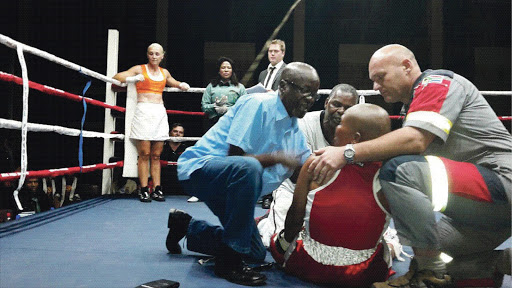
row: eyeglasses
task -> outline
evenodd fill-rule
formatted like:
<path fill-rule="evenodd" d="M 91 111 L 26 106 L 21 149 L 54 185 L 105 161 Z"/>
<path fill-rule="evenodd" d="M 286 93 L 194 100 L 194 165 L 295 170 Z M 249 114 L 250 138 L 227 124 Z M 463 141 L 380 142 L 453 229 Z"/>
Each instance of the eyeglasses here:
<path fill-rule="evenodd" d="M 301 94 L 303 95 L 305 99 L 310 100 L 318 101 L 320 97 L 319 96 L 316 92 L 311 91 L 307 88 L 306 87 L 302 87 L 296 84 L 292 81 L 291 81 L 283 79 L 280 80 L 291 86 Z"/>

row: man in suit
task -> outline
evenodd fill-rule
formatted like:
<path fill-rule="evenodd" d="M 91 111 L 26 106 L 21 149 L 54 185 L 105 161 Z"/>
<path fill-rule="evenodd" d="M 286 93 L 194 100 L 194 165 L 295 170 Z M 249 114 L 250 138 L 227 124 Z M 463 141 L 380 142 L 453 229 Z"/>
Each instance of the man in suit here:
<path fill-rule="evenodd" d="M 277 91 L 281 77 L 282 70 L 286 67 L 286 63 L 283 60 L 285 53 L 285 42 L 279 39 L 274 39 L 269 46 L 268 51 L 268 58 L 270 63 L 267 68 L 260 73 L 258 80 L 266 89 L 268 91 Z M 258 203 L 261 203 L 264 209 L 269 209 L 271 203 L 273 199 L 272 193 L 263 196 Z"/>
<path fill-rule="evenodd" d="M 281 77 L 282 70 L 286 67 L 286 63 L 282 62 L 285 54 L 285 42 L 278 39 L 274 39 L 269 46 L 268 51 L 268 58 L 270 63 L 267 68 L 260 73 L 258 80 L 268 91 L 272 90 L 277 91 Z"/>

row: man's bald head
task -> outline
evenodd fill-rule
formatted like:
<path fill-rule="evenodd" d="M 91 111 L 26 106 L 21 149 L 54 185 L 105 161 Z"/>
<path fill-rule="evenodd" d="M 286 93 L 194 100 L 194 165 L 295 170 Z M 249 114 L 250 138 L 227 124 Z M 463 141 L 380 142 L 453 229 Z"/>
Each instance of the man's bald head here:
<path fill-rule="evenodd" d="M 283 70 L 281 75 L 281 79 L 284 79 L 288 81 L 301 82 L 307 82 L 314 86 L 316 85 L 316 89 L 318 90 L 320 83 L 319 77 L 315 68 L 308 64 L 300 62 L 294 62 L 287 64 Z"/>
<path fill-rule="evenodd" d="M 387 58 L 393 58 L 398 61 L 400 61 L 404 59 L 408 59 L 412 61 L 416 61 L 415 55 L 414 54 L 411 50 L 404 46 L 399 44 L 390 44 L 385 46 L 384 46 L 376 51 L 373 55 L 372 58 L 378 59 Z"/>
<path fill-rule="evenodd" d="M 318 98 L 317 92 L 320 84 L 320 80 L 317 72 L 315 68 L 308 64 L 300 62 L 292 62 L 283 69 L 279 86 L 279 95 L 284 106 L 290 117 L 302 118 L 308 110 Z"/>
<path fill-rule="evenodd" d="M 370 80 L 374 81 L 373 89 L 379 91 L 387 103 L 402 102 L 407 104 L 410 99 L 410 93 L 415 81 L 421 74 L 421 70 L 412 51 L 402 45 L 396 44 L 390 44 L 378 49 L 371 57 L 368 67 Z"/>

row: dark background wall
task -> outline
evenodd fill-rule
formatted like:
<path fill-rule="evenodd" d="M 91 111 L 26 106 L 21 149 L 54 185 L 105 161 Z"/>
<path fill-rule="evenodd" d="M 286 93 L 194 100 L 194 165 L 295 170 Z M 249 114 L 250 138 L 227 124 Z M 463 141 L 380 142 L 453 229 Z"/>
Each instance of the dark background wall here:
<path fill-rule="evenodd" d="M 120 34 L 119 57 L 119 71 L 125 70 L 134 65 L 146 63 L 145 49 L 150 43 L 165 40 L 166 58 L 162 64 L 176 79 L 188 82 L 192 87 L 205 87 L 216 71 L 209 71 L 211 63 L 205 43 L 227 43 L 252 45 L 255 57 L 294 1 L 251 0 L 223 1 L 219 0 L 199 1 L 171 0 L 119 1 L 87 0 L 21 0 L 17 1 L 3 1 L 0 13 L 0 33 L 21 42 L 48 52 L 103 74 L 106 70 L 107 29 L 118 29 Z M 340 1 L 306 0 L 304 8 L 304 61 L 316 67 L 321 79 L 321 88 L 328 89 L 341 82 L 347 82 L 362 90 L 371 89 L 371 83 L 367 78 L 367 62 L 374 48 L 391 43 L 398 43 L 408 46 L 415 53 L 422 68 L 441 68 L 450 69 L 473 81 L 481 90 L 511 90 L 511 12 L 510 1 L 464 1 L 460 0 L 446 1 L 349 0 Z M 77 165 L 78 138 L 48 133 L 29 133 L 29 169 L 42 169 Z M 30 90 L 29 122 L 79 128 L 83 111 L 81 104 L 50 96 Z M 29 79 L 76 94 L 81 94 L 86 81 L 80 74 L 26 53 Z M 21 120 L 21 87 L 0 82 L 0 96 L 3 100 L 0 110 L 0 118 Z M 164 97 L 167 109 L 200 111 L 200 94 L 175 93 Z M 0 71 L 22 76 L 15 50 L 0 44 Z M 276 36 L 287 42 L 286 63 L 298 58 L 294 51 L 294 14 Z M 85 165 L 102 162 L 102 139 L 85 139 Z M 188 136 L 202 136 L 202 122 L 197 117 L 181 116 L 169 116 L 170 123 L 180 121 L 186 125 Z M 104 109 L 89 106 L 85 130 L 103 131 Z M 510 115 L 510 97 L 487 97 L 499 115 Z M 93 84 L 85 96 L 104 101 L 105 83 L 93 79 Z M 265 56 L 247 86 L 255 84 L 257 74 L 269 64 Z M 243 77 L 251 62 L 243 62 L 236 68 L 239 78 Z M 384 106 L 391 112 L 397 112 L 398 106 L 385 104 L 376 97 L 369 100 Z M 226 51 L 228 57 L 240 58 L 243 50 Z M 124 94 L 118 94 L 119 105 L 124 105 Z M 118 120 L 118 128 L 122 129 L 122 120 Z M 320 102 L 313 109 L 321 109 Z"/>

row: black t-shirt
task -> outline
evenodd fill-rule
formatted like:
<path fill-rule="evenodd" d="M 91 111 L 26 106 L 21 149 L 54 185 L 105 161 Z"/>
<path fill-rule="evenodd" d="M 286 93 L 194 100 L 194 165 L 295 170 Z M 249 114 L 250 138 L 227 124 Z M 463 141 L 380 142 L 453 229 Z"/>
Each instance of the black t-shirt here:
<path fill-rule="evenodd" d="M 175 151 L 171 148 L 168 142 L 166 142 L 162 151 L 160 159 L 173 162 L 177 162 L 179 157 L 185 150 L 188 146 L 184 143 L 182 142 Z"/>

